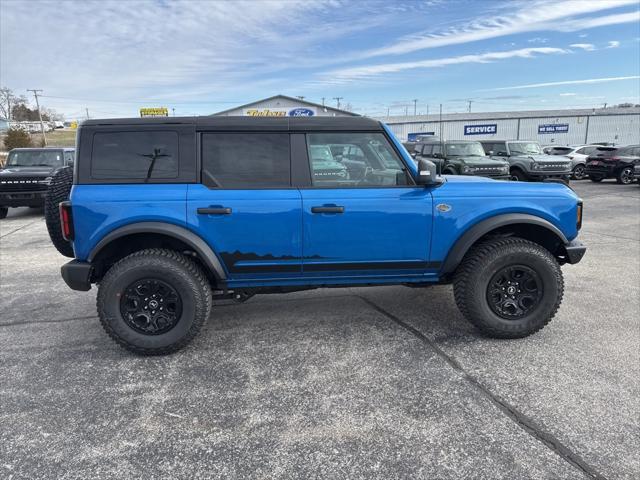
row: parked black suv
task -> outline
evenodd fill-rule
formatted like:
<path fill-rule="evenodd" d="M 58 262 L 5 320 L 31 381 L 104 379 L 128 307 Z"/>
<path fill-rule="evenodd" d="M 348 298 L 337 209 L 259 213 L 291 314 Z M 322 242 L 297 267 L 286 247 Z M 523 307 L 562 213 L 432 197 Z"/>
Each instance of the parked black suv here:
<path fill-rule="evenodd" d="M 606 178 L 616 178 L 617 183 L 624 184 L 629 184 L 633 182 L 634 178 L 634 165 L 640 163 L 640 145 L 632 145 L 624 147 L 615 147 L 601 146 L 588 157 L 586 165 L 586 172 L 589 176 L 590 180 L 594 182 L 599 182 Z"/>
<path fill-rule="evenodd" d="M 438 139 L 429 140 L 416 143 L 415 150 L 415 160 L 422 158 L 431 160 L 439 166 L 439 170 L 444 174 L 455 175 L 472 175 L 488 177 L 496 179 L 509 179 L 509 164 L 505 161 L 492 159 L 486 156 L 481 144 L 476 141 L 450 140 L 442 141 Z"/>
<path fill-rule="evenodd" d="M 9 207 L 29 206 L 34 208 L 43 206 L 49 183 L 56 170 L 67 165 L 73 165 L 76 151 L 72 148 L 17 148 L 10 151 L 4 168 L 0 169 L 0 218 L 5 218 Z"/>

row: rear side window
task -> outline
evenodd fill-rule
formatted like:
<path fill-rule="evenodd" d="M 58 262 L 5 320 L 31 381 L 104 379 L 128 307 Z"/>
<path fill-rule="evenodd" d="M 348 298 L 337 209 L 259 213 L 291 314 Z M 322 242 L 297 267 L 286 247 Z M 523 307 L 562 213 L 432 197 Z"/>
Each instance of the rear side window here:
<path fill-rule="evenodd" d="M 91 177 L 95 179 L 107 180 L 124 179 L 128 180 L 175 179 L 178 175 L 178 134 L 174 132 L 137 131 L 139 132 L 98 132 L 94 134 L 91 163 Z"/>
<path fill-rule="evenodd" d="M 203 180 L 207 185 L 224 188 L 262 188 L 289 187 L 291 183 L 290 176 L 290 152 L 289 133 L 203 133 L 202 138 L 202 160 Z"/>

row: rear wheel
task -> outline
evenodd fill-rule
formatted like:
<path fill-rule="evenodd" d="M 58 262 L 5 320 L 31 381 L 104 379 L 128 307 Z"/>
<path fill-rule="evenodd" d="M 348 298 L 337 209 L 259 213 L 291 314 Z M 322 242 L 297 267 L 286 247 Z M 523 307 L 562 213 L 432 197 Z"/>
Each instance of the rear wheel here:
<path fill-rule="evenodd" d="M 627 185 L 633 183 L 634 179 L 633 172 L 633 167 L 626 167 L 621 170 L 617 173 L 616 179 L 617 183 Z"/>
<path fill-rule="evenodd" d="M 8 213 L 8 207 L 0 207 L 0 219 L 5 219 Z"/>
<path fill-rule="evenodd" d="M 595 175 L 589 175 L 589 179 L 593 182 L 598 183 L 602 181 L 604 177 L 603 176 Z"/>
<path fill-rule="evenodd" d="M 206 277 L 198 265 L 187 257 L 174 251 L 161 249 L 150 249 L 137 252 L 124 258 L 110 268 L 100 283 L 98 291 L 97 304 L 100 321 L 106 332 L 119 344 L 128 350 L 141 355 L 160 355 L 174 352 L 186 346 L 198 333 L 205 323 L 210 313 L 212 298 L 210 286 Z"/>
<path fill-rule="evenodd" d="M 52 242 L 55 247 L 62 255 L 73 258 L 74 254 L 72 246 L 70 242 L 64 239 L 61 228 L 59 212 L 59 203 L 69 200 L 70 193 L 73 181 L 73 169 L 70 167 L 63 167 L 53 175 L 47 191 L 44 207 L 45 220 L 49 235 Z"/>
<path fill-rule="evenodd" d="M 575 166 L 572 172 L 572 175 L 573 179 L 577 180 L 581 180 L 585 178 L 586 174 L 585 165 L 580 164 Z"/>
<path fill-rule="evenodd" d="M 537 244 L 521 238 L 511 237 L 507 238 L 489 240 L 475 247 L 465 256 L 454 277 L 454 294 L 457 305 L 464 317 L 486 335 L 497 338 L 521 338 L 532 334 L 541 329 L 552 319 L 559 307 L 563 296 L 563 278 L 559 264 L 549 251 Z"/>

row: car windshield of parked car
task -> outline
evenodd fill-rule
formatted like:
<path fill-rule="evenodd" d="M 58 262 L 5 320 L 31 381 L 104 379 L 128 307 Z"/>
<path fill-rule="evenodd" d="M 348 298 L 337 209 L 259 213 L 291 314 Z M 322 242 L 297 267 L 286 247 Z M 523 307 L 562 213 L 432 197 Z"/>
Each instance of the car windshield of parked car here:
<path fill-rule="evenodd" d="M 447 143 L 446 146 L 446 152 L 447 156 L 479 156 L 483 157 L 486 156 L 483 148 L 480 143 Z"/>
<path fill-rule="evenodd" d="M 6 165 L 15 167 L 22 166 L 26 167 L 41 166 L 55 167 L 63 165 L 63 156 L 61 151 L 48 151 L 26 150 L 24 151 L 13 151 L 9 153 Z"/>
<path fill-rule="evenodd" d="M 509 142 L 508 144 L 511 155 L 538 155 L 543 153 L 541 148 L 538 143 L 528 142 Z"/>

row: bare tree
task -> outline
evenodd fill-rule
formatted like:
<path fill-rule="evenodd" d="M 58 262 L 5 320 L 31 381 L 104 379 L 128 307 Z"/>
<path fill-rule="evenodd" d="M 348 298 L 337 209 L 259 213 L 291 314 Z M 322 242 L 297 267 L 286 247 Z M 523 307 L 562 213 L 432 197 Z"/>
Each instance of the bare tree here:
<path fill-rule="evenodd" d="M 27 103 L 27 99 L 24 95 L 16 96 L 12 90 L 6 87 L 0 87 L 0 117 L 10 120 L 12 116 L 11 114 L 14 107 L 18 105 L 23 105 Z"/>

